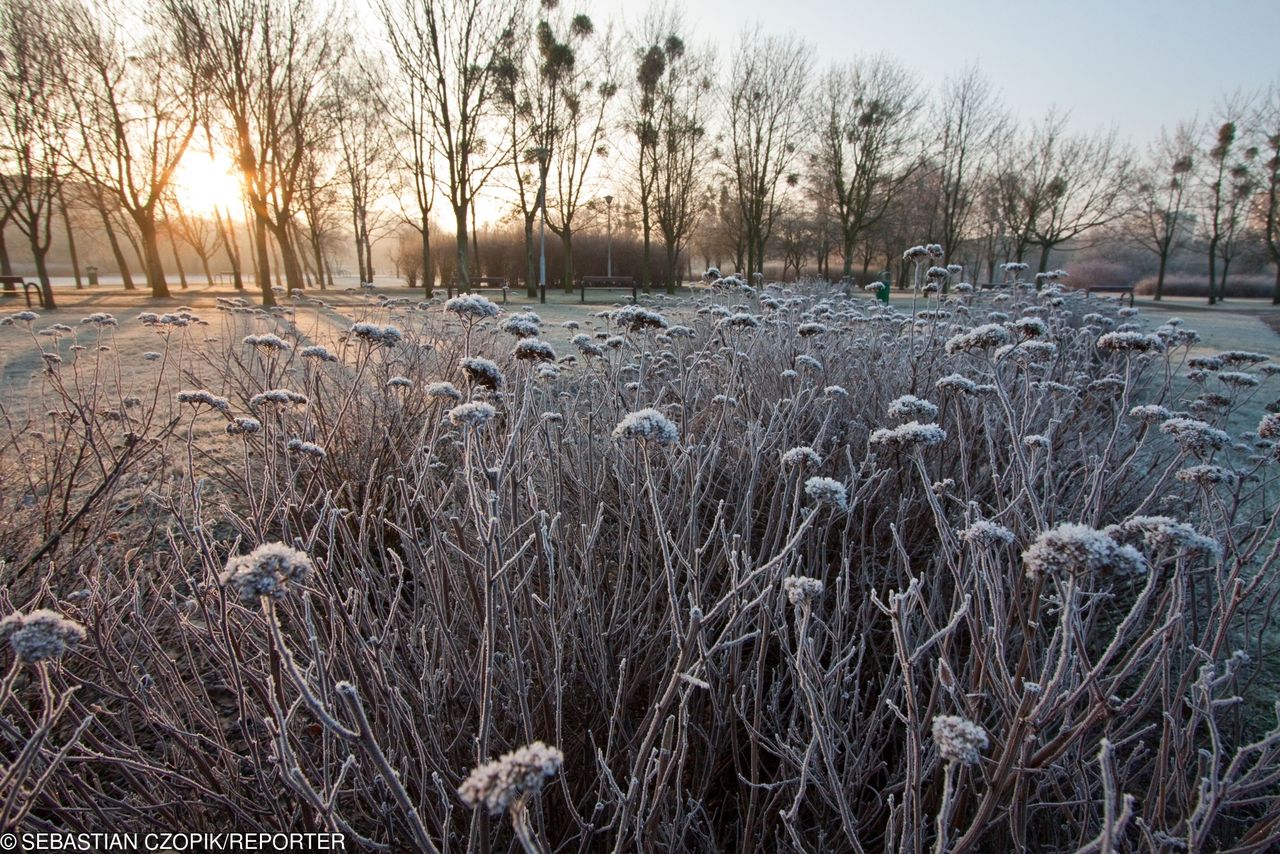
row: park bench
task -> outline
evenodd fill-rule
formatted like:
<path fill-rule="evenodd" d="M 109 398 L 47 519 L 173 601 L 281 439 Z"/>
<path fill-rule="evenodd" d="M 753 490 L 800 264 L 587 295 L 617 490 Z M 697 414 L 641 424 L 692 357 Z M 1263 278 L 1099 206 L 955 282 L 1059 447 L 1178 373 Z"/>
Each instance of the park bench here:
<path fill-rule="evenodd" d="M 631 291 L 631 298 L 633 303 L 637 302 L 637 287 L 633 277 L 607 276 L 584 276 L 579 280 L 580 302 L 585 303 L 585 295 L 588 288 L 613 289 L 625 289 Z"/>
<path fill-rule="evenodd" d="M 510 284 L 509 279 L 505 277 L 479 276 L 471 277 L 469 285 L 471 290 L 501 289 L 503 302 L 507 303 L 507 297 Z M 447 284 L 447 293 L 449 297 L 453 297 L 455 288 L 461 294 L 462 287 L 460 282 L 454 281 Z"/>
<path fill-rule="evenodd" d="M 1122 305 L 1126 294 L 1129 300 L 1129 306 L 1133 307 L 1135 298 L 1133 285 L 1094 285 L 1077 288 L 1084 291 L 1086 295 L 1093 293 L 1117 293 L 1121 295 L 1120 301 Z"/>
<path fill-rule="evenodd" d="M 21 286 L 28 309 L 32 307 L 31 291 L 34 289 L 40 308 L 47 308 L 43 289 L 39 284 L 25 280 L 23 276 L 0 276 L 0 287 L 4 287 L 3 294 L 11 296 L 16 295 L 16 286 Z"/>

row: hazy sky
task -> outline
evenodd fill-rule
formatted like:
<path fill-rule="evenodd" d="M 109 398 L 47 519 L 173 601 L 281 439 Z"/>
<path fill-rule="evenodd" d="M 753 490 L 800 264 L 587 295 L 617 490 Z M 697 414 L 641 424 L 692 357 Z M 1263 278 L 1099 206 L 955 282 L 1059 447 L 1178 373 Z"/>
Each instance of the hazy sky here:
<path fill-rule="evenodd" d="M 696 38 L 718 37 L 728 48 L 737 32 L 755 21 L 771 32 L 795 32 L 813 44 L 818 65 L 866 52 L 884 51 L 913 68 L 931 86 L 968 62 L 977 62 L 1016 112 L 1036 119 L 1052 104 L 1070 110 L 1075 127 L 1085 129 L 1114 126 L 1139 146 L 1181 119 L 1208 114 L 1219 97 L 1238 88 L 1250 91 L 1280 80 L 1280 0 L 1078 0 L 1047 2 L 1028 0 L 911 0 L 687 0 L 679 4 Z M 645 0 L 591 0 L 586 6 L 604 18 L 610 13 L 636 17 L 648 6 Z"/>

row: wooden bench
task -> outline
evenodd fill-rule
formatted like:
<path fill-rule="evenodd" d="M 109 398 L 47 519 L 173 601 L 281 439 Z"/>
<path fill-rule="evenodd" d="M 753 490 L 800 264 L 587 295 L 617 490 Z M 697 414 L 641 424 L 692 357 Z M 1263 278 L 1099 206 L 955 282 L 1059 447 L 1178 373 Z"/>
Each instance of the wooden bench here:
<path fill-rule="evenodd" d="M 579 280 L 580 302 L 585 303 L 585 295 L 588 288 L 615 289 L 626 289 L 631 291 L 631 298 L 633 303 L 637 302 L 637 286 L 633 277 L 607 276 L 584 276 Z"/>
<path fill-rule="evenodd" d="M 44 290 L 40 284 L 28 281 L 23 276 L 0 276 L 0 287 L 3 287 L 3 295 L 8 296 L 17 296 L 17 286 L 22 286 L 24 299 L 28 308 L 32 308 L 31 292 L 34 288 L 38 303 L 41 308 L 47 309 Z"/>
<path fill-rule="evenodd" d="M 507 303 L 507 297 L 510 284 L 509 279 L 504 277 L 480 276 L 471 278 L 469 285 L 471 290 L 500 289 L 502 293 L 503 303 Z M 462 293 L 462 285 L 457 280 L 447 283 L 447 291 L 448 297 L 452 298 L 456 289 L 458 293 Z"/>
<path fill-rule="evenodd" d="M 1132 285 L 1096 285 L 1077 288 L 1084 291 L 1086 295 L 1093 293 L 1117 293 L 1122 295 L 1120 301 L 1122 305 L 1124 301 L 1124 295 L 1128 296 L 1130 308 L 1134 306 L 1134 290 Z"/>

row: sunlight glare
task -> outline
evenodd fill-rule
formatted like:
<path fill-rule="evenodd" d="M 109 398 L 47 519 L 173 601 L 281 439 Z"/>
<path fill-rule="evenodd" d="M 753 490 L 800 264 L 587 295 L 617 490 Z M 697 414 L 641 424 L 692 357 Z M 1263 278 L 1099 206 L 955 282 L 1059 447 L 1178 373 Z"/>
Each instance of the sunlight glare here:
<path fill-rule="evenodd" d="M 173 180 L 176 195 L 186 213 L 201 216 L 212 216 L 216 208 L 235 219 L 242 218 L 243 197 L 239 181 L 228 159 L 218 154 L 211 155 L 201 152 L 189 152 L 177 168 Z"/>

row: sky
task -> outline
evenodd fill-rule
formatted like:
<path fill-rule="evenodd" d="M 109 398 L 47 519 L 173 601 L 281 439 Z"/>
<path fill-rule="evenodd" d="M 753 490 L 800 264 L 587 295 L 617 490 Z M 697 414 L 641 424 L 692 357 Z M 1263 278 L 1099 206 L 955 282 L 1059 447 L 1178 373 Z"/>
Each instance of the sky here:
<path fill-rule="evenodd" d="M 1070 112 L 1072 126 L 1083 131 L 1114 128 L 1139 147 L 1182 120 L 1210 114 L 1222 96 L 1238 90 L 1249 92 L 1280 81 L 1280 0 L 1053 0 L 911 0 L 687 0 L 678 4 L 696 41 L 714 38 L 725 46 L 727 63 L 734 38 L 745 27 L 758 22 L 767 33 L 794 33 L 812 44 L 818 67 L 865 53 L 884 52 L 916 71 L 927 86 L 935 87 L 949 74 L 977 62 L 1015 113 L 1034 121 L 1054 106 Z M 636 18 L 648 7 L 646 0 L 590 0 L 585 6 L 594 16 Z"/>

